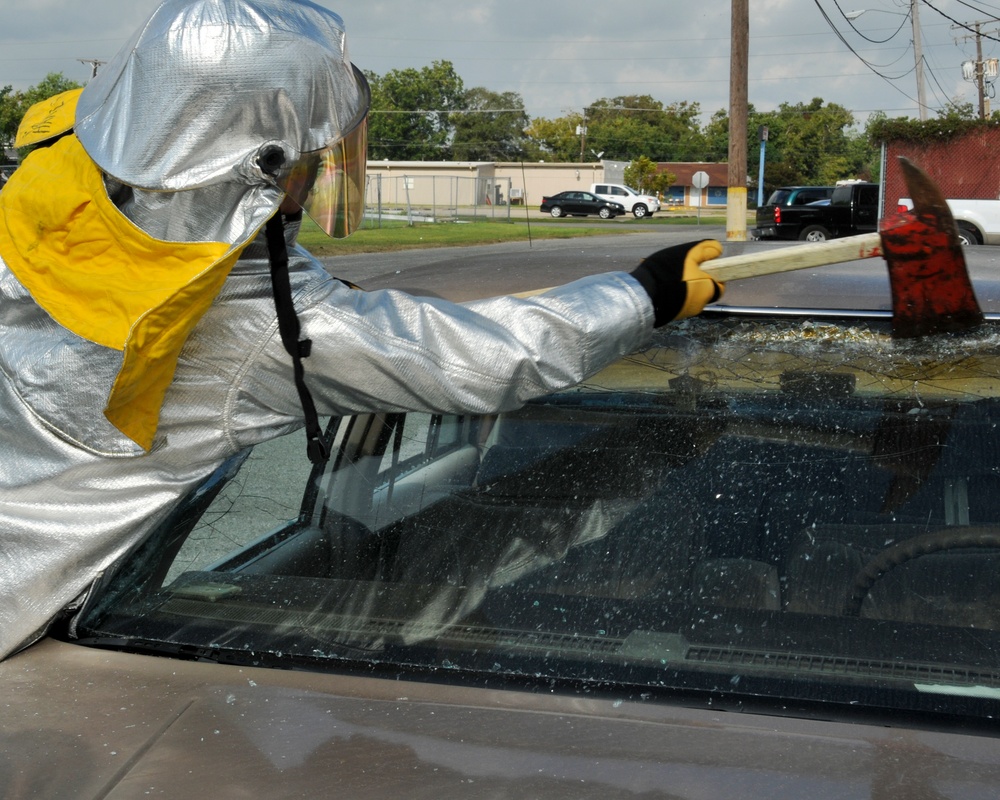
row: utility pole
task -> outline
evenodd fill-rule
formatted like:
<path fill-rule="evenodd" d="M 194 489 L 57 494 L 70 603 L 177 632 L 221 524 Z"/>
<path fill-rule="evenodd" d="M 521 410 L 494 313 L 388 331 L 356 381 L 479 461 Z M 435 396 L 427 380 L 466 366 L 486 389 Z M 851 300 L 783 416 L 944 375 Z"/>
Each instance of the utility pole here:
<path fill-rule="evenodd" d="M 105 64 L 106 61 L 94 59 L 81 59 L 77 59 L 80 63 L 87 64 L 91 65 L 92 70 L 91 77 L 96 77 L 99 66 Z"/>
<path fill-rule="evenodd" d="M 985 108 L 985 84 L 983 66 L 980 22 L 975 24 L 976 30 L 976 81 L 978 97 L 978 106 L 980 119 L 985 119 L 986 115 Z"/>
<path fill-rule="evenodd" d="M 927 109 L 924 82 L 924 68 L 919 17 L 919 0 L 910 0 L 910 16 L 911 22 L 915 64 L 915 74 L 917 85 L 917 97 L 919 118 L 923 121 L 927 119 Z"/>
<path fill-rule="evenodd" d="M 958 37 L 956 41 L 967 41 L 974 38 L 976 43 L 976 60 L 972 62 L 964 62 L 962 66 L 964 78 L 975 83 L 977 87 L 979 118 L 985 119 L 987 115 L 987 90 L 988 83 L 987 78 L 997 78 L 997 63 L 995 58 L 984 61 L 982 53 L 982 37 L 984 33 L 982 29 L 983 21 L 978 21 L 970 24 L 975 28 L 975 33 Z M 994 29 L 985 33 L 995 34 L 1000 33 L 999 29 Z M 952 26 L 953 28 L 963 27 L 967 28 L 969 26 Z"/>
<path fill-rule="evenodd" d="M 747 241 L 747 136 L 748 112 L 748 82 L 749 0 L 731 0 L 731 50 L 727 211 L 727 241 Z"/>

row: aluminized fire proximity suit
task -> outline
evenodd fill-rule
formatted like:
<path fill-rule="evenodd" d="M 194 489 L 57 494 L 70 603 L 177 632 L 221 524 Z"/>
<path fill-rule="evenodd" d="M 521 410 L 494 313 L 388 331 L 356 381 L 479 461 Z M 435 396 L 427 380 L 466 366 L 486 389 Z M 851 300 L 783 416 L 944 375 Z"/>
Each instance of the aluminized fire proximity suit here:
<path fill-rule="evenodd" d="M 338 16 L 296 0 L 168 0 L 80 96 L 75 133 L 29 155 L 0 197 L 0 659 L 40 637 L 54 618 L 230 454 L 302 426 L 303 412 L 276 320 L 268 249 L 257 234 L 287 196 L 341 234 L 350 233 L 353 210 L 336 207 L 358 187 L 337 184 L 338 197 L 315 195 L 321 179 L 301 171 L 332 162 L 348 131 L 367 110 L 366 86 L 349 63 Z M 720 291 L 696 264 L 719 253 L 717 243 L 704 243 L 697 258 L 672 255 L 684 271 L 669 279 L 644 271 L 593 276 L 527 299 L 503 297 L 459 305 L 390 291 L 362 292 L 336 281 L 294 242 L 294 225 L 286 229 L 294 306 L 312 354 L 304 361 L 308 386 L 320 414 L 407 410 L 487 412 L 515 408 L 530 398 L 577 383 L 647 340 L 655 321 L 696 313 Z M 203 68 L 224 72 L 220 85 L 245 71 L 248 90 L 213 107 L 213 84 L 197 73 Z M 276 145 L 288 171 L 263 163 Z M 286 88 L 313 70 L 299 94 Z M 298 37 L 317 47 L 288 47 Z"/>

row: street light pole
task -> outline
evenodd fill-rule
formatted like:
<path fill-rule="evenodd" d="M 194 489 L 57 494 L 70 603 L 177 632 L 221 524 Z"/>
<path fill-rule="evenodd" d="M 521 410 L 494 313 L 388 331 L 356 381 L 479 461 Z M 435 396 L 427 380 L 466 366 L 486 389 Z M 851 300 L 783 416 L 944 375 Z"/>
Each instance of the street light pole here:
<path fill-rule="evenodd" d="M 769 131 L 768 127 L 763 125 L 758 127 L 759 149 L 758 191 L 757 198 L 757 204 L 758 208 L 764 205 L 764 181 L 765 165 L 766 143 L 768 139 Z"/>
<path fill-rule="evenodd" d="M 915 75 L 917 83 L 917 97 L 919 117 L 922 121 L 927 119 L 927 111 L 924 82 L 924 69 L 920 27 L 919 22 L 919 0 L 910 0 L 910 12 L 915 64 Z"/>

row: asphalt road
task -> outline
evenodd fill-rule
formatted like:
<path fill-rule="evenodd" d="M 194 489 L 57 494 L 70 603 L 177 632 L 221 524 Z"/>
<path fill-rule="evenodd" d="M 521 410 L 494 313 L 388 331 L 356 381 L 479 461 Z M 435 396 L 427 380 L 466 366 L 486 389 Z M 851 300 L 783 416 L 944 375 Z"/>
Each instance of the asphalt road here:
<path fill-rule="evenodd" d="M 693 226 L 652 233 L 620 234 L 557 240 L 543 240 L 471 247 L 441 248 L 327 258 L 322 259 L 332 274 L 351 280 L 367 289 L 396 288 L 419 294 L 437 296 L 459 301 L 548 287 L 600 272 L 632 269 L 641 258 L 661 248 L 701 238 L 724 238 L 725 230 L 719 226 Z"/>
<path fill-rule="evenodd" d="M 459 301 L 548 287 L 600 272 L 631 269 L 645 256 L 664 247 L 704 238 L 715 238 L 725 242 L 724 227 L 706 225 L 656 230 L 652 233 L 623 234 L 563 240 L 547 240 L 461 248 L 441 248 L 327 258 L 323 261 L 334 275 L 348 279 L 369 290 L 391 288 Z M 800 307 L 891 308 L 886 264 L 882 259 L 870 259 L 729 283 L 722 304 L 740 306 L 792 305 Z M 964 247 L 969 270 L 985 311 L 1000 312 L 1000 247 Z M 800 245 L 795 242 L 744 242 L 724 243 L 724 256 Z M 811 290 L 824 277 L 822 289 Z"/>

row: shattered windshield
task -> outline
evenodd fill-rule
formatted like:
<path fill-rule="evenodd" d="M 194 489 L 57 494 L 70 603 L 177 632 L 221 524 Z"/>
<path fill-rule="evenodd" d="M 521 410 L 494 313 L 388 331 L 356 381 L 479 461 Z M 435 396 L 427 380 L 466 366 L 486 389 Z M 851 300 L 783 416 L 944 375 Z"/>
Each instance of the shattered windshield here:
<path fill-rule="evenodd" d="M 790 701 L 990 718 L 1000 709 L 1000 340 L 989 326 L 976 336 L 891 340 L 887 320 L 856 321 L 704 317 L 659 331 L 651 345 L 575 388 L 501 415 L 385 414 L 333 419 L 328 426 L 334 456 L 323 470 L 301 465 L 299 442 L 274 441 L 234 460 L 105 579 L 73 629 L 84 642 L 246 664 L 374 672 L 466 682 L 612 691 L 654 699 L 681 695 L 786 708 Z"/>

